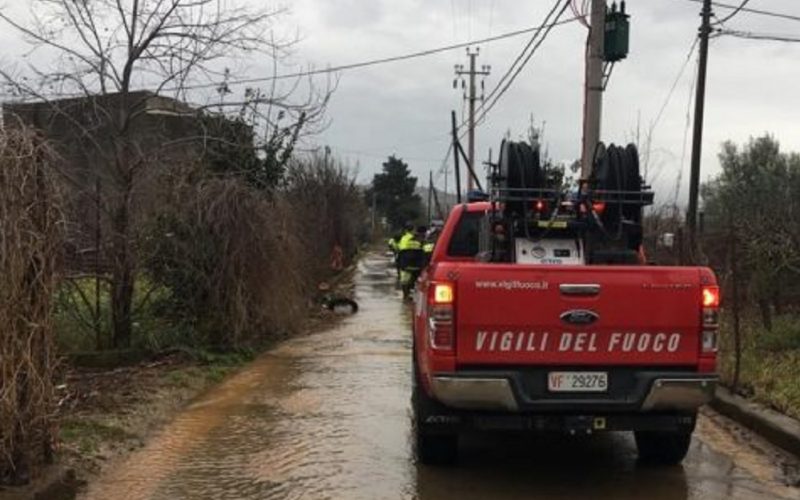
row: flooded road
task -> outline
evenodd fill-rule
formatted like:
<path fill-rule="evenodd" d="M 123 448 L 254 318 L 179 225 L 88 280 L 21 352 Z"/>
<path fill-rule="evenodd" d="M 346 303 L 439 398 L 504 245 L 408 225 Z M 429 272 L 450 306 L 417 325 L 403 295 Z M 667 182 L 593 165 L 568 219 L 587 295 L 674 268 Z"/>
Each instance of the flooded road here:
<path fill-rule="evenodd" d="M 464 440 L 458 467 L 437 469 L 415 465 L 411 447 L 409 310 L 401 304 L 387 259 L 373 254 L 362 262 L 356 278 L 356 291 L 361 311 L 330 330 L 291 340 L 272 351 L 189 407 L 143 448 L 109 469 L 93 483 L 83 498 L 100 499 L 385 499 L 408 498 L 431 499 L 686 499 L 739 499 L 772 498 L 800 499 L 800 490 L 785 485 L 785 474 L 796 473 L 795 464 L 775 450 L 709 410 L 701 417 L 689 457 L 678 467 L 648 467 L 637 465 L 634 441 L 627 435 L 605 435 L 584 439 L 477 436 Z"/>

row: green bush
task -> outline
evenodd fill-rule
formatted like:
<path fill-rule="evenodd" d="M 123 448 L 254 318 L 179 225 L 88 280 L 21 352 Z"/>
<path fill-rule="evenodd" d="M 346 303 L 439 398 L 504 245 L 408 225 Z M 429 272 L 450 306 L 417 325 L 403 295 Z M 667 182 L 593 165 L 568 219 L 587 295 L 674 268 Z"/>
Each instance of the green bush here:
<path fill-rule="evenodd" d="M 772 331 L 764 329 L 759 318 L 754 314 L 743 314 L 741 326 L 742 353 L 740 363 L 739 386 L 735 389 L 740 393 L 786 414 L 800 419 L 800 317 L 790 314 L 778 316 L 775 320 Z M 729 386 L 733 384 L 735 360 L 733 332 L 730 314 L 724 314 L 722 318 L 719 360 L 719 370 L 723 383 Z"/>
<path fill-rule="evenodd" d="M 796 350 L 800 349 L 800 318 L 793 315 L 782 315 L 773 319 L 772 331 L 760 331 L 758 343 L 761 348 L 773 351 Z"/>
<path fill-rule="evenodd" d="M 65 279 L 57 289 L 54 311 L 56 340 L 61 352 L 69 353 L 108 349 L 111 345 L 111 322 L 110 289 L 107 280 L 101 279 L 99 298 L 97 294 L 97 281 L 92 277 Z M 162 285 L 158 285 L 151 280 L 141 276 L 136 284 L 134 296 L 132 348 L 156 351 L 179 345 L 195 345 L 195 330 L 189 325 L 176 320 L 167 312 L 171 308 L 173 292 Z"/>

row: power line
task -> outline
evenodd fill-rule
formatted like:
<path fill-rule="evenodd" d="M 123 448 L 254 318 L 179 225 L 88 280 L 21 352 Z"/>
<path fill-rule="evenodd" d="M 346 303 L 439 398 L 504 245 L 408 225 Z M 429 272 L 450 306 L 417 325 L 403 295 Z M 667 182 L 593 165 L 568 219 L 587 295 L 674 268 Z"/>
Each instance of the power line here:
<path fill-rule="evenodd" d="M 750 32 L 724 29 L 715 31 L 715 36 L 730 36 L 745 39 L 772 41 L 791 43 L 800 43 L 800 37 L 789 35 Z"/>
<path fill-rule="evenodd" d="M 742 3 L 732 12 L 728 15 L 722 19 L 718 20 L 716 24 L 720 24 L 721 25 L 728 21 L 734 17 L 746 7 L 750 0 L 742 0 Z"/>
<path fill-rule="evenodd" d="M 494 88 L 489 93 L 486 99 L 491 100 L 510 76 L 520 62 L 526 55 L 539 36 L 545 26 L 549 23 L 550 19 L 557 9 L 561 0 L 557 0 L 552 8 L 548 13 L 538 30 L 533 35 L 516 58 L 508 69 L 498 81 Z M 485 107 L 482 103 L 481 108 Z"/>
<path fill-rule="evenodd" d="M 681 156 L 680 169 L 677 177 L 673 201 L 673 205 L 677 206 L 678 199 L 680 194 L 684 170 L 687 149 L 688 133 L 691 126 L 692 113 L 691 109 L 694 101 L 695 87 L 697 83 L 698 71 L 695 71 L 690 86 L 688 103 L 687 104 L 685 119 L 685 125 L 683 137 Z"/>
<path fill-rule="evenodd" d="M 222 85 L 240 85 L 254 83 L 270 82 L 276 80 L 299 78 L 321 74 L 327 74 L 383 64 L 419 58 L 468 47 L 479 44 L 490 43 L 531 33 L 542 29 L 541 25 L 496 35 L 481 39 L 433 48 L 397 56 L 393 56 L 336 66 L 323 69 L 264 77 L 232 80 L 224 82 L 188 85 L 177 88 L 164 88 L 164 93 L 179 90 L 195 90 L 213 88 L 218 88 Z M 554 23 L 544 28 L 549 28 L 570 23 L 576 20 L 576 18 L 569 18 Z M 84 96 L 84 93 L 59 93 L 50 95 L 54 97 Z"/>
<path fill-rule="evenodd" d="M 699 38 L 695 38 L 683 63 L 658 113 L 650 128 L 651 134 L 656 127 L 670 101 L 674 92 L 682 77 L 687 67 L 698 44 Z"/>
<path fill-rule="evenodd" d="M 541 25 L 537 26 L 476 40 L 443 46 L 402 55 L 388 57 L 341 65 L 322 69 L 256 78 L 233 80 L 224 83 L 231 85 L 235 85 L 265 82 L 284 79 L 299 78 L 321 74 L 326 74 L 383 64 L 424 57 L 440 53 L 464 48 L 479 44 L 484 44 L 515 37 L 533 32 L 542 29 Z M 191 90 L 220 87 L 220 83 L 209 83 L 185 86 L 180 89 Z M 552 24 L 546 28 L 562 25 L 577 20 L 573 18 L 563 20 Z"/>
<path fill-rule="evenodd" d="M 537 39 L 542 30 L 546 28 L 545 37 L 552 28 L 579 20 L 580 16 L 576 16 L 563 20 L 559 20 L 565 9 L 561 11 L 554 22 L 549 22 L 550 18 L 559 5 L 560 0 L 557 0 L 553 7 L 541 25 L 528 31 L 535 31 L 533 35 L 522 51 L 481 104 L 477 111 L 481 114 L 476 122 L 478 126 L 485 117 L 489 110 L 485 104 L 486 100 L 490 100 L 499 92 L 503 94 L 508 88 L 524 66 L 527 63 L 543 41 L 543 38 L 535 45 L 519 68 L 511 77 L 511 81 L 501 90 L 503 84 L 515 69 L 520 60 L 524 57 L 526 53 L 531 46 Z M 462 117 L 462 122 L 458 125 L 457 130 L 461 130 L 466 124 Z M 466 131 L 459 134 L 459 139 L 463 138 L 466 133 Z M 497 100 L 496 98 L 489 106 L 489 108 L 493 107 Z M 567 0 L 565 7 L 569 6 L 571 0 Z"/>
<path fill-rule="evenodd" d="M 477 122 L 480 123 L 484 120 L 486 116 L 493 108 L 499 100 L 506 92 L 525 66 L 530 60 L 547 37 L 553 27 L 559 24 L 559 20 L 570 4 L 570 0 L 566 0 L 558 14 L 555 21 L 549 25 L 542 36 L 531 50 L 520 66 L 519 66 L 500 92 L 495 97 L 489 105 L 482 108 L 482 112 Z M 574 17 L 571 21 L 575 21 Z"/>
<path fill-rule="evenodd" d="M 744 7 L 739 6 L 741 5 L 734 5 L 721 2 L 712 2 L 713 6 L 721 8 L 734 10 L 738 9 L 742 12 L 759 15 L 770 17 L 796 21 L 800 21 L 800 16 L 778 12 Z M 689 1 L 697 3 L 702 3 L 703 0 L 683 0 L 685 1 Z"/>

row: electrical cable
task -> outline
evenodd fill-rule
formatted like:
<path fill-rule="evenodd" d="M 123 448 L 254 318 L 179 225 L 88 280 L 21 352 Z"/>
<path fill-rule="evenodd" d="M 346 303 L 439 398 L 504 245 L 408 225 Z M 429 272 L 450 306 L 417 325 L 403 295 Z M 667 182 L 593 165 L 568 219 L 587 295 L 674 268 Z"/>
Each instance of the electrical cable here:
<path fill-rule="evenodd" d="M 725 9 L 738 9 L 742 12 L 776 18 L 795 21 L 800 21 L 800 16 L 773 11 L 742 7 L 721 2 L 712 1 L 712 6 L 713 6 Z M 682 0 L 684 1 L 688 1 L 696 3 L 702 3 L 704 0 Z"/>
<path fill-rule="evenodd" d="M 719 19 L 715 24 L 723 25 L 723 24 L 731 19 L 737 15 L 748 4 L 750 0 L 742 0 L 742 3 L 728 15 L 722 19 Z"/>
<path fill-rule="evenodd" d="M 321 74 L 327 74 L 413 59 L 464 48 L 479 44 L 486 44 L 527 34 L 541 30 L 543 26 L 536 26 L 467 42 L 458 43 L 396 56 L 387 57 L 342 65 L 322 69 L 256 78 L 242 79 L 234 79 L 224 83 L 230 86 L 267 82 L 284 79 L 301 78 Z M 162 89 L 163 92 L 170 92 L 178 90 L 193 90 L 218 88 L 222 82 L 190 85 L 180 87 Z M 73 97 L 84 97 L 86 93 L 69 93 L 63 92 L 48 94 L 48 96 L 64 98 Z M 576 21 L 576 17 L 559 21 L 545 27 L 550 28 Z M 14 96 L 12 94 L 6 93 L 2 95 Z"/>
<path fill-rule="evenodd" d="M 578 6 L 578 0 L 572 0 L 570 6 L 573 13 L 580 23 L 587 28 L 591 28 L 586 18 L 586 14 L 585 10 L 581 10 L 586 6 L 585 2 L 582 6 Z"/>
<path fill-rule="evenodd" d="M 789 43 L 800 43 L 800 37 L 789 35 L 778 34 L 760 33 L 749 32 L 733 30 L 722 29 L 715 31 L 714 36 L 731 36 L 737 38 L 767 41 L 775 41 Z"/>
<path fill-rule="evenodd" d="M 299 78 L 321 74 L 328 74 L 371 66 L 418 58 L 468 47 L 479 44 L 489 43 L 539 31 L 544 28 L 548 28 L 573 22 L 575 18 L 561 20 L 547 26 L 538 26 L 505 33 L 490 37 L 423 50 L 397 56 L 393 56 L 336 66 L 322 69 L 256 78 L 232 80 L 225 82 L 229 85 L 236 85 L 265 82 L 282 79 Z M 192 90 L 218 87 L 220 83 L 209 83 L 183 86 L 180 90 Z"/>
<path fill-rule="evenodd" d="M 687 105 L 685 123 L 682 146 L 680 167 L 677 178 L 673 200 L 673 206 L 677 206 L 678 199 L 680 194 L 685 164 L 688 142 L 688 133 L 690 129 L 692 121 L 692 105 L 694 102 L 695 89 L 697 82 L 697 71 L 695 71 L 694 76 L 690 85 L 689 97 Z"/>
<path fill-rule="evenodd" d="M 498 81 L 494 87 L 485 98 L 487 100 L 491 100 L 510 76 L 520 62 L 526 55 L 536 41 L 544 27 L 549 23 L 551 18 L 560 4 L 561 0 L 556 0 L 552 8 L 548 13 L 540 27 L 533 35 L 505 73 Z M 483 107 L 485 107 L 485 101 L 482 102 L 477 111 L 480 112 Z"/>
<path fill-rule="evenodd" d="M 547 37 L 553 27 L 558 24 L 560 18 L 569 6 L 569 0 L 566 0 L 563 5 L 556 18 L 555 22 L 550 24 L 542 36 L 526 57 L 522 63 L 517 69 L 503 88 L 495 97 L 489 105 L 481 107 L 481 114 L 476 121 L 476 126 L 480 124 L 499 100 L 507 91 L 516 78 L 521 72 Z"/>
<path fill-rule="evenodd" d="M 650 135 L 654 130 L 662 117 L 664 112 L 670 101 L 674 92 L 682 77 L 687 67 L 698 44 L 699 37 L 696 37 L 693 42 L 685 59 L 671 87 L 668 92 L 666 97 L 655 119 L 650 127 Z"/>

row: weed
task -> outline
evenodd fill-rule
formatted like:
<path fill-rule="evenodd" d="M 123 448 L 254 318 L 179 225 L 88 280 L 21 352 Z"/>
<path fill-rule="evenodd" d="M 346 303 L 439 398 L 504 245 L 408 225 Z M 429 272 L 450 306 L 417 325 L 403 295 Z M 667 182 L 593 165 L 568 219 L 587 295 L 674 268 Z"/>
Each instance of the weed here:
<path fill-rule="evenodd" d="M 119 426 L 90 419 L 80 419 L 74 418 L 62 422 L 60 429 L 60 438 L 66 445 L 75 447 L 81 454 L 92 454 L 98 451 L 101 442 L 119 443 L 137 437 Z"/>

